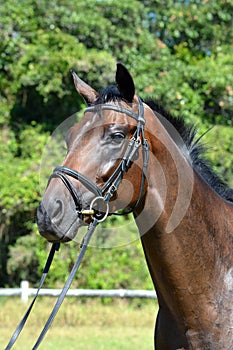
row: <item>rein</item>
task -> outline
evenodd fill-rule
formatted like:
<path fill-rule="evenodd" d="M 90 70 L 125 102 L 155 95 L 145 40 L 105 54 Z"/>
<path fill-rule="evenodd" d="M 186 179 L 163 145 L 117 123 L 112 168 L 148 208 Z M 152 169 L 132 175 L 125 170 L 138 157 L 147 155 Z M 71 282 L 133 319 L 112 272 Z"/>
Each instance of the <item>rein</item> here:
<path fill-rule="evenodd" d="M 79 267 L 82 261 L 86 251 L 87 247 L 92 236 L 99 221 L 94 219 L 90 224 L 87 232 L 83 239 L 83 240 L 80 246 L 81 250 L 62 290 L 52 311 L 46 323 L 37 340 L 32 349 L 32 350 L 36 350 L 39 346 L 44 338 L 56 315 L 63 301 Z M 34 304 L 39 294 L 40 289 L 41 289 L 49 271 L 55 253 L 58 249 L 59 251 L 60 243 L 53 243 L 39 284 L 36 294 L 27 310 L 22 319 L 18 325 L 5 349 L 6 350 L 10 350 L 16 341 L 22 330 L 30 314 Z"/>
<path fill-rule="evenodd" d="M 70 168 L 63 166 L 59 166 L 55 168 L 53 173 L 50 177 L 49 182 L 54 178 L 59 178 L 69 191 L 74 201 L 78 216 L 82 218 L 85 215 L 91 216 L 92 220 L 80 246 L 81 250 L 66 282 L 49 317 L 32 350 L 36 350 L 41 343 L 56 315 L 63 301 L 79 267 L 82 261 L 91 238 L 98 224 L 106 219 L 109 214 L 109 202 L 114 194 L 117 190 L 125 174 L 134 162 L 138 150 L 142 145 L 143 165 L 140 189 L 138 198 L 136 202 L 130 210 L 121 214 L 117 213 L 112 213 L 116 215 L 124 215 L 132 212 L 139 203 L 143 193 L 149 159 L 149 146 L 144 134 L 144 127 L 145 123 L 143 102 L 138 97 L 139 103 L 138 114 L 135 113 L 125 108 L 114 106 L 110 104 L 106 104 L 102 106 L 102 110 L 113 110 L 117 112 L 123 113 L 133 118 L 137 121 L 137 127 L 132 138 L 130 140 L 125 153 L 120 163 L 102 188 L 98 187 L 95 183 L 79 172 Z M 10 350 L 16 341 L 24 326 L 27 320 L 40 291 L 45 280 L 53 259 L 55 251 L 59 250 L 60 243 L 53 243 L 36 293 L 30 305 L 12 336 L 5 350 Z M 67 175 L 79 181 L 90 191 L 96 196 L 90 204 L 89 209 L 83 209 L 77 190 L 71 181 L 67 177 Z M 101 210 L 96 210 L 93 205 L 100 201 L 105 205 L 105 213 Z M 96 112 L 96 106 L 87 107 L 85 112 Z"/>
<path fill-rule="evenodd" d="M 39 294 L 39 292 L 43 285 L 49 271 L 52 262 L 54 257 L 55 252 L 59 250 L 60 244 L 61 243 L 53 243 L 48 256 L 43 272 L 37 291 L 30 305 L 27 310 L 22 319 L 18 325 L 9 342 L 5 349 L 6 350 L 8 350 L 12 348 L 24 326 L 27 320 L 35 302 Z"/>

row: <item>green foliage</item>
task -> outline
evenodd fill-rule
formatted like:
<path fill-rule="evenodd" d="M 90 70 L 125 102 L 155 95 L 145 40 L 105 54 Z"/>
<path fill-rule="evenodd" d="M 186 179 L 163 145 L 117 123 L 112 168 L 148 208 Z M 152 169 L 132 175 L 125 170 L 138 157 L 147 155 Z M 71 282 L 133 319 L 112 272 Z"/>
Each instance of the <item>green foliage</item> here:
<path fill-rule="evenodd" d="M 73 288 L 108 289 L 122 288 L 137 289 L 151 289 L 153 288 L 143 254 L 140 242 L 138 240 L 133 243 L 120 247 L 108 249 L 107 248 L 89 247 L 81 266 L 72 284 Z M 36 224 L 31 227 L 33 234 L 18 238 L 16 245 L 10 248 L 10 258 L 8 261 L 8 272 L 10 276 L 9 281 L 11 285 L 18 286 L 22 279 L 28 280 L 36 287 L 38 282 L 38 278 L 42 273 L 51 245 L 36 233 Z M 68 244 L 62 245 L 56 254 L 45 284 L 48 287 L 62 287 L 80 251 L 80 246 L 74 242 Z M 125 235 L 130 234 L 127 229 L 123 229 Z"/>
<path fill-rule="evenodd" d="M 208 54 L 214 49 L 224 43 L 231 46 L 232 40 L 232 21 L 233 5 L 232 1 L 213 1 L 187 0 L 173 1 L 171 0 L 164 2 L 156 0 L 142 0 L 143 4 L 147 7 L 148 15 L 148 25 L 150 32 L 157 36 L 171 48 L 182 43 L 186 43 L 194 56 L 200 56 Z"/>
<path fill-rule="evenodd" d="M 3 181 L 0 190 L 0 213 L 1 220 L 0 233 L 1 237 L 0 254 L 0 261 L 2 268 L 0 274 L 2 284 L 9 282 L 6 271 L 6 259 L 10 245 L 15 243 L 17 238 L 30 232 L 31 230 L 30 223 L 34 221 L 35 211 L 38 205 L 39 190 L 38 185 L 39 178 L 38 175 L 40 164 L 41 153 L 47 139 L 47 134 L 43 132 L 41 126 L 34 123 L 35 124 L 26 126 L 17 134 L 12 131 L 7 125 L 3 127 L 0 137 L 0 150 L 1 156 L 0 171 Z"/>
<path fill-rule="evenodd" d="M 212 164 L 214 164 L 214 168 L 216 172 L 220 173 L 223 179 L 229 179 L 229 185 L 233 188 L 232 166 L 233 162 L 233 128 L 228 126 L 216 126 L 206 134 L 205 139 L 207 145 L 212 145 L 209 147 L 208 156 Z"/>
<path fill-rule="evenodd" d="M 38 262 L 36 255 L 36 250 L 35 248 L 37 244 L 37 239 L 38 239 L 37 235 L 33 235 L 29 234 L 30 235 L 23 236 L 17 239 L 17 245 L 11 246 L 9 251 L 10 255 L 7 266 L 7 272 L 9 273 L 9 277 L 8 281 L 9 285 L 15 286 L 19 286 L 22 280 L 30 280 L 31 283 L 35 283 L 38 282 L 37 266 Z"/>
<path fill-rule="evenodd" d="M 210 145 L 208 155 L 218 173 L 233 186 L 232 128 L 233 122 L 233 88 L 232 21 L 233 1 L 170 1 L 145 0 L 141 1 L 107 0 L 100 1 L 88 0 L 73 1 L 45 0 L 8 0 L 4 2 L 0 0 L 0 36 L 0 119 L 1 135 L 0 149 L 1 159 L 0 170 L 2 179 L 0 200 L 1 216 L 0 234 L 1 242 L 0 249 L 0 283 L 13 285 L 23 278 L 31 275 L 33 284 L 41 270 L 47 250 L 46 243 L 35 234 L 34 218 L 40 196 L 38 175 L 41 156 L 48 137 L 48 131 L 53 131 L 61 122 L 80 108 L 84 103 L 76 93 L 69 71 L 73 67 L 83 79 L 98 89 L 113 82 L 116 61 L 120 60 L 127 65 L 135 78 L 137 93 L 144 98 L 153 96 L 174 115 L 183 115 L 187 121 L 197 123 L 201 132 L 214 125 L 214 129 L 205 136 Z M 144 267 L 140 270 L 143 260 L 138 244 L 122 249 L 106 250 L 90 249 L 80 282 L 85 286 L 107 288 L 130 285 L 134 282 L 138 286 L 151 286 L 146 277 Z M 61 284 L 74 260 L 78 248 L 65 246 L 56 262 L 59 266 L 48 281 L 50 285 Z M 120 223 L 110 221 L 109 227 Z M 93 278 L 94 271 L 98 278 Z"/>
<path fill-rule="evenodd" d="M 37 205 L 38 187 L 38 172 L 40 164 L 40 159 L 43 148 L 47 139 L 47 134 L 41 132 L 41 126 L 33 124 L 24 128 L 16 135 L 6 127 L 2 130 L 0 150 L 3 156 L 0 166 L 1 174 L 4 179 L 4 185 L 1 189 L 0 206 L 4 208 L 3 212 L 10 210 L 11 213 L 14 213 L 14 207 L 18 209 L 20 208 L 24 208 L 28 210 L 31 208 L 35 208 L 35 200 Z"/>

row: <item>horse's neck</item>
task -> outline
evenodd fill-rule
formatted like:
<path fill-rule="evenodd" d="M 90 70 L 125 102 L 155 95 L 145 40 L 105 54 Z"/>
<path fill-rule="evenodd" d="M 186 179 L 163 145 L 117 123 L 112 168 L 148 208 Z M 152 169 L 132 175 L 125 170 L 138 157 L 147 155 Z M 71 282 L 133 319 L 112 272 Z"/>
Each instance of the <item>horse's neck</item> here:
<path fill-rule="evenodd" d="M 153 165 L 157 168 L 153 175 L 150 174 L 148 189 L 144 205 L 140 212 L 136 214 L 136 220 L 141 236 L 143 246 L 149 269 L 161 303 L 180 319 L 184 320 L 190 329 L 195 328 L 195 322 L 199 322 L 200 329 L 208 329 L 213 322 L 217 325 L 228 320 L 232 322 L 233 313 L 230 297 L 230 290 L 233 282 L 231 253 L 232 247 L 231 230 L 233 206 L 222 200 L 197 173 L 193 172 L 191 166 L 184 156 L 177 154 L 168 159 L 165 151 L 166 164 L 162 164 L 163 158 L 157 160 L 161 167 L 156 166 L 156 159 Z M 231 311 L 222 317 L 217 315 L 219 306 L 223 301 Z M 177 168 L 177 161 L 182 168 L 180 177 Z M 199 320 L 204 320 L 202 324 Z"/>
<path fill-rule="evenodd" d="M 223 261 L 225 267 L 230 268 L 230 260 L 232 244 L 232 232 L 233 206 L 222 200 L 198 175 L 194 174 L 193 196 L 185 210 L 179 217 L 175 215 L 171 224 L 171 217 L 173 214 L 172 207 L 165 203 L 164 211 L 157 209 L 161 206 L 162 198 L 155 189 L 147 198 L 144 209 L 136 219 L 137 224 L 148 256 L 151 256 L 157 264 L 162 266 L 172 272 L 177 272 L 180 276 L 177 282 L 181 282 L 181 271 L 185 271 L 186 268 L 189 273 L 189 267 L 192 278 L 197 268 L 199 274 L 205 264 L 208 268 L 207 270 L 203 269 L 203 273 L 209 274 L 212 266 L 213 273 L 217 272 L 217 268 L 221 268 L 221 261 L 217 261 L 220 257 Z M 175 204 L 175 198 L 170 198 L 172 204 Z M 158 218 L 158 212 L 160 212 L 160 216 Z M 169 188 L 167 196 L 169 197 Z M 182 211 L 182 204 L 180 208 Z"/>
<path fill-rule="evenodd" d="M 136 221 L 143 240 L 150 242 L 155 245 L 152 250 L 152 256 L 157 256 L 161 258 L 161 262 L 165 262 L 170 266 L 180 265 L 183 267 L 190 266 L 194 269 L 201 269 L 200 264 L 215 264 L 218 256 L 227 257 L 231 256 L 232 235 L 233 205 L 229 202 L 224 201 L 206 182 L 198 172 L 193 168 L 187 152 L 180 149 L 169 136 L 166 131 L 162 126 L 160 130 L 159 139 L 155 137 L 151 144 L 151 153 L 150 162 L 147 179 L 148 183 L 147 190 L 142 206 L 136 214 Z M 229 260 L 225 259 L 224 263 L 226 266 Z M 212 266 L 216 271 L 216 265 Z"/>
<path fill-rule="evenodd" d="M 232 251 L 232 232 L 227 222 L 233 213 L 233 207 L 226 206 L 216 197 L 216 203 L 211 202 L 211 197 L 207 195 L 203 198 L 203 203 L 192 200 L 186 214 L 174 232 L 166 233 L 166 222 L 168 218 L 165 212 L 147 233 L 142 230 L 141 240 L 149 269 L 158 297 L 160 306 L 169 319 L 172 318 L 185 333 L 191 348 L 199 349 L 210 348 L 214 350 L 223 349 L 228 349 L 227 344 L 233 344 L 233 332 L 232 328 L 233 318 L 233 307 L 232 302 L 233 284 Z M 149 221 L 152 213 L 143 218 Z M 139 229 L 143 223 L 138 222 Z M 217 343 L 216 347 L 209 345 Z M 194 192 L 198 190 L 194 185 Z M 211 338 L 206 338 L 209 333 Z"/>

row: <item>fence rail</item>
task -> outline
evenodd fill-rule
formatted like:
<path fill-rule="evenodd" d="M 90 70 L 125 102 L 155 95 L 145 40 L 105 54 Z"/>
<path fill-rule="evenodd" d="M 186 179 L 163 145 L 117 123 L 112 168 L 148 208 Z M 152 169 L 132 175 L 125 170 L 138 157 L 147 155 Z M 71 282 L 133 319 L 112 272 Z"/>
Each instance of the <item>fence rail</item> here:
<path fill-rule="evenodd" d="M 90 289 L 92 290 L 86 289 L 71 289 L 67 291 L 67 296 L 83 297 L 99 297 L 104 298 L 102 297 L 121 298 L 151 298 L 156 299 L 157 297 L 155 292 L 150 290 L 136 290 L 118 289 L 110 290 Z M 22 281 L 20 287 L 21 288 L 0 288 L 0 296 L 20 296 L 22 301 L 26 303 L 29 297 L 36 294 L 37 289 L 33 288 L 29 288 L 29 281 Z M 61 289 L 44 289 L 42 288 L 39 293 L 39 295 L 44 296 L 48 296 L 57 297 L 61 293 Z"/>

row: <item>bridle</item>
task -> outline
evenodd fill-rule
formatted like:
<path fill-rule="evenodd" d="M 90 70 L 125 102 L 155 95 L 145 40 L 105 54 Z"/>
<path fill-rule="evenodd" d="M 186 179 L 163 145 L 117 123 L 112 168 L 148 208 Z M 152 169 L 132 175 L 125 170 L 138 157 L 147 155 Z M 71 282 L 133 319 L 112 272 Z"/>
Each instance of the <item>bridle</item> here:
<path fill-rule="evenodd" d="M 85 215 L 91 216 L 91 222 L 81 244 L 81 250 L 66 282 L 49 317 L 32 350 L 36 350 L 39 346 L 53 321 L 64 299 L 83 258 L 90 240 L 98 224 L 106 219 L 109 214 L 109 202 L 117 190 L 125 174 L 131 166 L 140 147 L 142 146 L 143 165 L 140 188 L 138 198 L 131 209 L 122 215 L 131 212 L 136 208 L 142 198 L 149 158 L 149 146 L 144 134 L 145 119 L 144 118 L 144 108 L 141 99 L 138 97 L 139 104 L 138 109 L 138 115 L 129 109 L 109 104 L 105 104 L 101 106 L 101 110 L 113 110 L 117 112 L 126 114 L 137 121 L 137 126 L 132 138 L 130 140 L 124 155 L 121 161 L 113 173 L 100 189 L 95 183 L 79 172 L 70 168 L 63 166 L 59 166 L 55 168 L 49 180 L 49 182 L 54 178 L 59 178 L 69 191 L 74 201 L 78 216 L 82 218 Z M 16 341 L 26 322 L 47 275 L 55 253 L 59 248 L 60 243 L 53 243 L 48 257 L 43 272 L 36 294 L 23 317 L 12 336 L 5 350 L 10 350 Z M 79 181 L 90 191 L 95 195 L 89 206 L 89 209 L 83 209 L 77 189 L 72 182 L 67 176 Z M 100 200 L 104 206 L 105 210 L 96 210 L 95 205 Z M 96 112 L 96 105 L 85 108 L 85 112 Z M 119 213 L 112 213 L 117 215 Z"/>
<path fill-rule="evenodd" d="M 55 168 L 50 178 L 59 178 L 69 191 L 74 201 L 78 216 L 82 219 L 84 215 L 94 216 L 97 220 L 101 221 L 107 217 L 109 208 L 108 203 L 116 192 L 125 174 L 131 166 L 140 147 L 142 146 L 143 165 L 140 188 L 138 198 L 136 202 L 127 212 L 119 213 L 124 215 L 130 213 L 136 208 L 140 201 L 142 196 L 144 187 L 149 158 L 149 146 L 144 134 L 144 127 L 145 123 L 144 112 L 144 107 L 140 98 L 138 97 L 139 104 L 138 107 L 138 114 L 124 107 L 108 104 L 87 107 L 84 112 L 95 112 L 100 109 L 102 110 L 111 110 L 125 114 L 137 121 L 137 127 L 132 137 L 129 141 L 126 151 L 121 161 L 110 177 L 100 189 L 95 183 L 79 172 L 65 166 L 59 166 Z M 90 204 L 89 209 L 83 209 L 79 194 L 72 182 L 67 176 L 79 181 L 83 185 L 96 196 Z M 102 207 L 106 208 L 104 213 L 100 210 L 96 210 L 93 205 L 98 203 L 96 202 L 102 202 Z M 110 214 L 120 215 L 116 212 L 115 212 Z"/>

